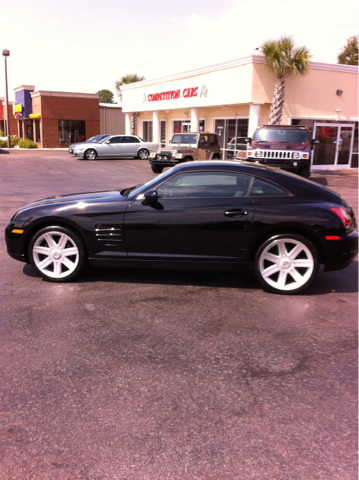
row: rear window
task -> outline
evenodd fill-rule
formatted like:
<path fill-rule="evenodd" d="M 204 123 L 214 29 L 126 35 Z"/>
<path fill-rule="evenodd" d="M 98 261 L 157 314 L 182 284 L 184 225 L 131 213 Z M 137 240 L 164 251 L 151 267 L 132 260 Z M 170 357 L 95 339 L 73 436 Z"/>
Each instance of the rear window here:
<path fill-rule="evenodd" d="M 257 130 L 254 135 L 253 141 L 258 142 L 264 142 L 287 143 L 310 143 L 309 132 L 306 130 L 295 130 L 277 129 L 279 130 L 271 129 L 263 129 L 261 130 Z"/>
<path fill-rule="evenodd" d="M 288 192 L 278 186 L 260 179 L 256 178 L 253 184 L 251 191 L 250 196 L 279 196 L 288 195 Z"/>

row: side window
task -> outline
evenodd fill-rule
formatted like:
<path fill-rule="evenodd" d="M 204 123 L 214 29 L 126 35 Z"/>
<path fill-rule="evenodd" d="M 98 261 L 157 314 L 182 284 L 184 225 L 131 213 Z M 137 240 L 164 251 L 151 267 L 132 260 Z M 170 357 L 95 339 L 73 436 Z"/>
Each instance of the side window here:
<path fill-rule="evenodd" d="M 159 197 L 163 199 L 168 198 L 224 198 L 243 197 L 248 196 L 248 194 L 254 177 L 232 173 L 216 172 L 204 172 L 202 173 L 180 174 L 173 177 L 163 184 L 157 189 Z"/>
<path fill-rule="evenodd" d="M 254 181 L 251 191 L 250 196 L 279 196 L 288 195 L 288 192 L 279 187 L 278 186 L 263 180 L 259 180 L 257 177 Z"/>
<path fill-rule="evenodd" d="M 140 143 L 139 139 L 135 137 L 129 136 L 125 136 L 123 137 L 122 138 L 122 143 Z"/>
<path fill-rule="evenodd" d="M 202 135 L 200 136 L 199 147 L 202 148 L 208 148 L 209 146 L 209 140 L 208 135 Z"/>
<path fill-rule="evenodd" d="M 218 137 L 215 135 L 210 135 L 209 142 L 210 140 L 210 146 L 213 147 L 217 147 L 218 145 Z"/>
<path fill-rule="evenodd" d="M 117 144 L 121 143 L 121 137 L 112 137 L 109 141 L 110 144 Z"/>

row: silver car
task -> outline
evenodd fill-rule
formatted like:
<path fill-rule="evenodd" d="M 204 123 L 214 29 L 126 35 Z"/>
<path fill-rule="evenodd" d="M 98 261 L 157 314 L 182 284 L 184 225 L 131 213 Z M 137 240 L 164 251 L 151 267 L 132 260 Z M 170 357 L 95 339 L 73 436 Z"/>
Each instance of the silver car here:
<path fill-rule="evenodd" d="M 98 135 L 94 136 L 87 140 L 83 142 L 80 142 L 72 144 L 69 146 L 68 151 L 72 155 L 75 149 L 75 148 L 81 144 L 96 143 L 101 142 L 99 141 L 103 140 L 112 134 L 100 134 L 102 135 Z"/>
<path fill-rule="evenodd" d="M 159 147 L 159 143 L 148 142 L 144 142 L 140 137 L 127 135 L 113 135 L 106 138 L 98 143 L 90 145 L 88 144 L 82 144 L 75 147 L 74 151 L 74 155 L 89 160 L 94 160 L 97 158 L 134 157 L 133 158 L 147 159 L 152 151 L 156 151 Z"/>

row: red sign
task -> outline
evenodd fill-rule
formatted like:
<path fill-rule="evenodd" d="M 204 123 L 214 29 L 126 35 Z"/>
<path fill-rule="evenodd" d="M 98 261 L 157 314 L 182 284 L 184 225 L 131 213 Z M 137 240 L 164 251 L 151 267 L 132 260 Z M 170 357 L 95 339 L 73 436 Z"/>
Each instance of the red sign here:
<path fill-rule="evenodd" d="M 148 95 L 148 100 L 149 102 L 160 101 L 168 100 L 179 99 L 181 94 L 181 89 L 177 89 L 179 90 L 175 90 Z M 193 87 L 195 88 L 187 88 L 183 90 L 183 92 L 182 96 L 185 98 L 193 97 L 197 97 L 198 87 Z"/>

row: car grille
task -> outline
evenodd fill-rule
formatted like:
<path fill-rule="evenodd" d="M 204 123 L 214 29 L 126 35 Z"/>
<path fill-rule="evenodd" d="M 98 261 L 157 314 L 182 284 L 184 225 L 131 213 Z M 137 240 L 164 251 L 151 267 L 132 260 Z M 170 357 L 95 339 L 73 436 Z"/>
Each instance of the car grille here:
<path fill-rule="evenodd" d="M 109 226 L 109 225 L 104 226 L 99 224 L 95 225 L 95 234 L 99 242 L 104 245 L 109 246 L 117 246 L 123 239 L 122 226 L 118 225 Z"/>
<path fill-rule="evenodd" d="M 257 157 L 255 153 L 253 158 L 259 158 L 278 159 L 288 159 L 292 158 L 292 153 L 294 152 L 288 151 L 268 150 L 261 150 L 262 154 L 262 156 L 261 157 Z M 258 150 L 254 151 L 257 152 Z"/>
<path fill-rule="evenodd" d="M 169 157 L 173 156 L 172 155 L 172 151 L 161 151 L 160 150 L 159 155 L 165 155 Z"/>

